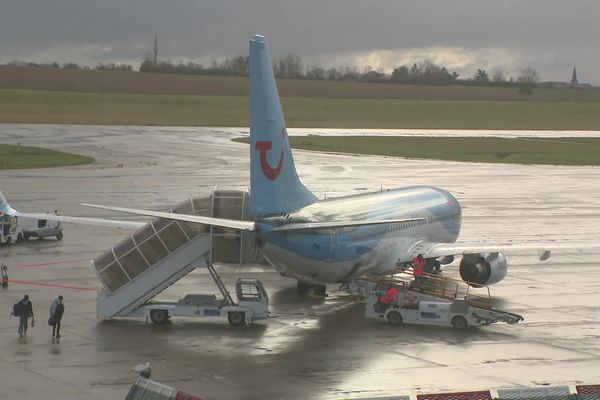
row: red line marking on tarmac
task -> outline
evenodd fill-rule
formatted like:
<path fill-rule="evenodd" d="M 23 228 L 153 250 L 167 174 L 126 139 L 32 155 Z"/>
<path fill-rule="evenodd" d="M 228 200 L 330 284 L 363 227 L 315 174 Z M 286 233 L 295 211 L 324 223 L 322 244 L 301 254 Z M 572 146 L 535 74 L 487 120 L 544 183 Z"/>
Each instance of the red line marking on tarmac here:
<path fill-rule="evenodd" d="M 39 282 L 30 281 L 10 280 L 2 280 L 2 282 L 6 282 L 18 284 L 31 285 L 61 288 L 78 290 L 89 291 L 96 291 L 101 290 L 98 288 L 82 287 L 67 285 L 58 284 L 54 284 Z"/>
<path fill-rule="evenodd" d="M 65 260 L 61 261 L 49 262 L 45 263 L 27 264 L 19 265 L 13 268 L 26 268 L 44 266 L 73 263 L 85 261 L 89 261 L 89 259 L 85 259 Z"/>

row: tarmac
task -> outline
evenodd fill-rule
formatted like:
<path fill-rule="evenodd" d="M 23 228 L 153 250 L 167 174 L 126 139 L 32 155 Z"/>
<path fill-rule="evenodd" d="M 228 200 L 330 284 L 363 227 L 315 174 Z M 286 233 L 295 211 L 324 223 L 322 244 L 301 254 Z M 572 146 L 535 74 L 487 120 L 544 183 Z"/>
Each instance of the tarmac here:
<path fill-rule="evenodd" d="M 239 329 L 219 320 L 175 318 L 168 325 L 155 325 L 140 319 L 96 320 L 95 297 L 100 284 L 88 261 L 120 240 L 128 233 L 117 229 L 65 224 L 63 240 L 32 240 L 20 245 L 0 246 L 0 261 L 8 265 L 9 278 L 29 284 L 12 283 L 0 292 L 0 309 L 6 313 L 0 324 L 0 397 L 26 399 L 123 399 L 137 376 L 130 368 L 139 363 L 151 362 L 153 379 L 205 399 L 338 399 L 521 387 L 536 387 L 600 383 L 600 249 L 576 250 L 600 243 L 600 172 L 599 168 L 464 163 L 295 151 L 294 156 L 301 180 L 321 197 L 421 184 L 439 186 L 453 193 L 463 205 L 463 228 L 460 241 L 489 243 L 572 244 L 574 251 L 554 252 L 549 261 L 540 262 L 535 254 L 509 254 L 508 278 L 491 288 L 496 307 L 524 315 L 525 321 L 515 325 L 498 324 L 460 332 L 447 328 L 404 326 L 397 328 L 363 317 L 364 305 L 339 292 L 330 284 L 328 298 L 298 299 L 294 281 L 260 266 L 231 267 L 217 264 L 217 269 L 230 288 L 238 276 L 262 279 L 270 295 L 272 318 Z M 0 187 L 13 207 L 25 212 L 59 211 L 63 215 L 104 217 L 135 220 L 139 218 L 79 206 L 82 202 L 161 210 L 191 196 L 208 195 L 215 185 L 243 189 L 249 182 L 248 145 L 230 142 L 231 138 L 247 135 L 247 129 L 20 125 L 0 124 L 0 143 L 40 146 L 93 156 L 97 162 L 85 166 L 24 170 L 0 170 Z M 160 298 L 173 300 L 188 293 L 217 293 L 206 272 L 199 269 L 168 289 Z M 37 318 L 24 339 L 17 336 L 18 320 L 8 317 L 13 304 L 26 294 L 30 295 Z M 62 293 L 66 307 L 60 341 L 53 341 L 46 322 L 51 301 Z M 456 267 L 450 266 L 443 273 L 456 277 Z"/>

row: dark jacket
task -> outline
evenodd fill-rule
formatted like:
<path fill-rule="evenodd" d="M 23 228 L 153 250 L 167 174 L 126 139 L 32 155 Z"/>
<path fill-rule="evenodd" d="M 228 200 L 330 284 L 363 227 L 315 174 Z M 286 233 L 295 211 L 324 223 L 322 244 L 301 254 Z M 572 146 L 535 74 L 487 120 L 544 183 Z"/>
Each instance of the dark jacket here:
<path fill-rule="evenodd" d="M 32 306 L 32 302 L 29 300 L 22 300 L 21 303 L 22 305 L 21 310 L 25 312 L 20 315 L 24 316 L 29 317 L 34 317 L 33 309 Z"/>
<path fill-rule="evenodd" d="M 64 305 L 61 301 L 61 303 L 58 303 L 54 312 L 53 317 L 54 320 L 57 321 L 61 320 L 62 316 L 64 312 Z"/>

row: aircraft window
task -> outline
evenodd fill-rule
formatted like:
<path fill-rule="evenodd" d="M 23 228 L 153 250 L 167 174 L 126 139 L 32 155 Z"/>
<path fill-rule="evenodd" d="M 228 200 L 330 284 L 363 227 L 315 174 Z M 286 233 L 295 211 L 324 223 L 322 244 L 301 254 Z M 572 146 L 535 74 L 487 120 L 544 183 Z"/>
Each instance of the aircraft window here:
<path fill-rule="evenodd" d="M 118 260 L 123 268 L 132 279 L 150 267 L 137 249 L 133 249 L 133 250 Z"/>
<path fill-rule="evenodd" d="M 143 243 L 138 246 L 141 252 L 151 265 L 158 263 L 158 262 L 169 254 L 168 250 L 165 247 L 158 237 L 154 236 L 149 239 Z"/>
<path fill-rule="evenodd" d="M 181 228 L 177 224 L 173 223 L 159 233 L 160 238 L 161 238 L 171 253 L 179 247 L 187 242 L 188 240 L 185 235 Z"/>
<path fill-rule="evenodd" d="M 119 265 L 115 262 L 109 266 L 99 273 L 99 275 L 102 280 L 107 288 L 112 292 L 116 291 L 119 288 L 130 281 Z"/>

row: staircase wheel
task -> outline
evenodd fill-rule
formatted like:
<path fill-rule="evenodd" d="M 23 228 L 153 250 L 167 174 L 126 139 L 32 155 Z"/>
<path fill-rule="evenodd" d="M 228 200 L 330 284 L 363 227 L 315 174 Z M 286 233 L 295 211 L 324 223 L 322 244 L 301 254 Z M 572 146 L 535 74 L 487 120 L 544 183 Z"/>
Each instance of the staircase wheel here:
<path fill-rule="evenodd" d="M 245 313 L 243 312 L 229 312 L 228 315 L 228 319 L 229 323 L 233 326 L 243 326 L 245 323 Z"/>
<path fill-rule="evenodd" d="M 463 330 L 467 328 L 468 326 L 467 320 L 464 317 L 460 316 L 455 316 L 452 320 L 452 325 L 454 329 Z"/>
<path fill-rule="evenodd" d="M 163 324 L 167 322 L 169 318 L 168 311 L 166 310 L 151 310 L 150 314 L 150 318 L 154 323 L 159 324 Z"/>

